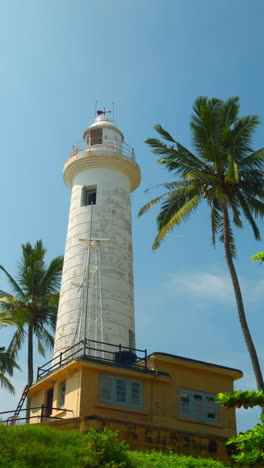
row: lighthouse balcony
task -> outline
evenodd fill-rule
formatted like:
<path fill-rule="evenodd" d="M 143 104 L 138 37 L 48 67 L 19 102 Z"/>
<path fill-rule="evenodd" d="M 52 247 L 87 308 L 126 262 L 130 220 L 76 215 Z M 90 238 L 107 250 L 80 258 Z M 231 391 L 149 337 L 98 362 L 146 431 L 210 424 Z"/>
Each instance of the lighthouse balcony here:
<path fill-rule="evenodd" d="M 80 341 L 64 351 L 55 356 L 49 361 L 42 366 L 38 367 L 37 376 L 37 380 L 42 379 L 52 372 L 53 372 L 75 360 L 81 360 L 97 362 L 105 362 L 117 367 L 124 367 L 135 368 L 141 371 L 148 372 L 147 357 L 147 349 L 143 350 L 109 343 L 87 339 Z"/>
<path fill-rule="evenodd" d="M 118 153 L 126 156 L 131 158 L 131 159 L 135 160 L 135 153 L 133 148 L 129 146 L 126 142 L 116 139 L 112 138 L 108 138 L 107 135 L 105 137 L 97 140 L 93 140 L 86 142 L 82 142 L 77 146 L 73 146 L 71 153 L 71 157 L 72 157 L 84 152 L 89 151 L 95 152 L 99 150 L 102 151 L 106 151 Z"/>

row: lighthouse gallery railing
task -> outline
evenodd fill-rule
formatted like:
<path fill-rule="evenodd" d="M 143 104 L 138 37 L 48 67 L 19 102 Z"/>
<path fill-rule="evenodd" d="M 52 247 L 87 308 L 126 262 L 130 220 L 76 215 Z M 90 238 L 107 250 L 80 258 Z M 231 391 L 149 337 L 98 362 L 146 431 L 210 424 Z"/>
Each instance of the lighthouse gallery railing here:
<path fill-rule="evenodd" d="M 103 139 L 101 143 L 95 144 L 87 144 L 89 143 L 83 141 L 77 146 L 73 146 L 71 153 L 71 156 L 74 156 L 85 151 L 89 149 L 104 149 L 120 153 L 131 158 L 135 161 L 135 153 L 133 148 L 131 147 L 125 142 L 120 141 L 115 139 L 107 138 L 108 139 Z"/>

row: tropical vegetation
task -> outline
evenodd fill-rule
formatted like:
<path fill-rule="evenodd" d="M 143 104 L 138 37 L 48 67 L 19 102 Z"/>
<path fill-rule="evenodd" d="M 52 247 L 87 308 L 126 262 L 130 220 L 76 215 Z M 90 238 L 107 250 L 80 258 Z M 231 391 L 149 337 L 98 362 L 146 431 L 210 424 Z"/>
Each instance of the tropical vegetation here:
<path fill-rule="evenodd" d="M 159 185 L 165 192 L 155 198 L 142 207 L 139 213 L 139 217 L 157 203 L 161 203 L 160 210 L 157 219 L 157 228 L 158 232 L 153 244 L 153 250 L 157 249 L 168 233 L 190 217 L 202 202 L 206 202 L 209 210 L 213 246 L 218 238 L 224 247 L 225 257 L 232 281 L 236 302 L 239 320 L 250 357 L 255 375 L 258 390 L 264 389 L 263 378 L 256 350 L 247 322 L 241 290 L 234 262 L 236 255 L 236 248 L 233 227 L 242 228 L 244 221 L 248 222 L 252 229 L 255 239 L 260 239 L 260 232 L 255 219 L 264 217 L 264 148 L 254 151 L 252 143 L 254 132 L 260 122 L 256 115 L 239 116 L 239 97 L 234 97 L 224 101 L 216 98 L 198 97 L 194 104 L 190 125 L 194 153 L 175 140 L 160 124 L 154 127 L 163 140 L 152 138 L 145 141 L 154 153 L 159 155 L 158 163 L 166 168 L 173 176 L 173 181 Z"/>
<path fill-rule="evenodd" d="M 160 452 L 147 452 L 130 451 L 124 442 L 118 442 L 116 433 L 110 431 L 106 426 L 101 434 L 92 429 L 86 434 L 68 431 L 62 431 L 45 426 L 26 425 L 18 427 L 0 426 L 0 467 L 7 468 L 48 468 L 99 468 L 103 466 L 107 468 L 226 468 L 224 464 L 218 461 L 175 454 L 171 453 L 167 455 Z"/>
<path fill-rule="evenodd" d="M 253 428 L 244 433 L 240 433 L 228 440 L 227 445 L 233 445 L 237 449 L 237 453 L 232 455 L 237 464 L 247 467 L 253 466 L 255 467 L 264 466 L 264 416 L 263 413 L 260 417 L 260 423 Z M 264 407 L 264 391 L 260 391 L 258 392 L 246 390 L 247 391 L 238 391 L 231 393 L 222 393 L 218 394 L 218 402 L 229 408 L 235 407 L 248 409 L 257 406 Z"/>
<path fill-rule="evenodd" d="M 33 247 L 29 242 L 22 245 L 22 256 L 18 266 L 17 276 L 13 277 L 1 264 L 0 269 L 7 277 L 10 287 L 10 292 L 0 290 L 0 324 L 16 328 L 7 351 L 10 357 L 14 360 L 26 339 L 27 345 L 27 361 L 28 371 L 27 384 L 31 385 L 33 381 L 34 348 L 33 343 L 34 336 L 37 340 L 38 352 L 44 357 L 46 349 L 53 347 L 53 333 L 55 328 L 59 295 L 59 291 L 63 261 L 63 257 L 59 256 L 55 258 L 46 266 L 45 261 L 46 250 L 41 240 L 38 240 Z"/>
<path fill-rule="evenodd" d="M 12 384 L 5 374 L 7 374 L 12 377 L 13 375 L 14 368 L 19 368 L 19 367 L 13 358 L 9 353 L 5 352 L 5 348 L 1 346 L 0 351 L 0 385 L 5 388 L 11 393 L 12 393 L 16 392 Z"/>

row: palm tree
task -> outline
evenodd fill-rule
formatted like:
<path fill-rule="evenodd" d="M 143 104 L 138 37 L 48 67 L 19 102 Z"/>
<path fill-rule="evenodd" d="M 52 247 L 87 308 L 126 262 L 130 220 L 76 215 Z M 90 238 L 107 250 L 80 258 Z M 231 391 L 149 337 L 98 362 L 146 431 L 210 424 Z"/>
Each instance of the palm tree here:
<path fill-rule="evenodd" d="M 159 185 L 166 191 L 142 207 L 139 213 L 139 217 L 157 203 L 161 203 L 160 210 L 157 219 L 157 228 L 158 232 L 153 244 L 153 250 L 157 249 L 166 235 L 178 225 L 187 220 L 197 208 L 201 202 L 206 201 L 210 211 L 212 242 L 215 245 L 217 235 L 224 246 L 225 256 L 232 281 L 240 324 L 249 353 L 256 379 L 258 390 L 264 389 L 263 378 L 254 344 L 247 323 L 241 291 L 234 263 L 236 255 L 235 242 L 232 229 L 232 225 L 242 229 L 244 219 L 248 222 L 252 228 L 255 239 L 260 239 L 260 233 L 255 219 L 264 217 L 264 180 L 263 176 L 264 164 L 264 147 L 254 152 L 252 146 L 252 138 L 255 130 L 259 123 L 259 118 L 255 114 L 239 118 L 239 97 L 234 97 L 224 101 L 216 98 L 198 97 L 194 103 L 190 126 L 193 146 L 196 154 L 184 147 L 159 125 L 154 127 L 161 137 L 169 143 L 153 138 L 146 140 L 152 151 L 160 156 L 157 162 L 166 167 L 177 180 Z"/>
<path fill-rule="evenodd" d="M 9 380 L 5 375 L 6 372 L 9 376 L 13 375 L 14 368 L 19 368 L 19 367 L 14 360 L 11 355 L 6 352 L 5 351 L 5 347 L 1 347 L 0 350 L 0 385 L 10 391 L 10 393 L 15 393 L 15 390 L 13 386 Z"/>
<path fill-rule="evenodd" d="M 16 279 L 10 275 L 4 267 L 0 265 L 0 269 L 4 272 L 7 277 L 11 289 L 11 293 L 0 290 L 0 321 L 5 321 L 16 328 L 7 352 L 14 359 L 27 338 L 27 362 L 28 374 L 27 383 L 30 387 L 33 381 L 33 337 L 35 336 L 37 340 L 38 350 L 41 355 L 45 357 L 45 350 L 52 347 L 54 342 L 53 333 L 55 329 L 59 295 L 58 291 L 60 286 L 61 274 L 63 263 L 63 257 L 59 256 L 52 260 L 47 267 L 44 261 L 46 251 L 40 239 L 33 247 L 30 243 L 22 244 L 22 257 L 18 266 L 18 273 Z M 27 406 L 29 409 L 29 400 Z"/>

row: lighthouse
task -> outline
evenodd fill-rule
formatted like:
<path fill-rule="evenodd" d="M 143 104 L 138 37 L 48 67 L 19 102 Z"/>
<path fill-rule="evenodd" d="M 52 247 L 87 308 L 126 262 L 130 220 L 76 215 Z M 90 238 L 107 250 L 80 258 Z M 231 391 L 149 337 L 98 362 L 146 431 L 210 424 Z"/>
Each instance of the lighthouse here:
<path fill-rule="evenodd" d="M 83 340 L 87 339 L 93 342 L 102 342 L 135 348 L 135 334 L 132 245 L 130 194 L 137 188 L 140 182 L 140 169 L 135 160 L 134 150 L 125 143 L 123 134 L 111 117 L 99 111 L 95 122 L 84 132 L 82 145 L 73 148 L 71 156 L 64 166 L 64 181 L 71 190 L 71 197 L 60 298 L 55 338 L 54 357 Z"/>
<path fill-rule="evenodd" d="M 44 423 L 55 427 L 85 432 L 91 427 L 101 432 L 106 425 L 115 431 L 119 429 L 119 438 L 128 442 L 131 448 L 142 450 L 157 448 L 161 450 L 168 448 L 201 456 L 216 456 L 224 461 L 228 461 L 224 442 L 236 432 L 235 411 L 218 407 L 216 398 L 218 392 L 234 392 L 233 381 L 243 376 L 241 370 L 163 352 L 153 352 L 149 355 L 146 349 L 137 349 L 135 343 L 131 210 L 130 195 L 140 183 L 140 169 L 135 160 L 134 151 L 125 143 L 123 134 L 110 117 L 102 112 L 84 133 L 82 145 L 73 148 L 71 155 L 64 167 L 64 179 L 71 191 L 71 197 L 68 226 L 53 358 L 38 368 L 35 382 L 23 394 L 15 413 L 16 418 L 21 409 L 26 394 L 31 400 L 29 423 Z"/>

